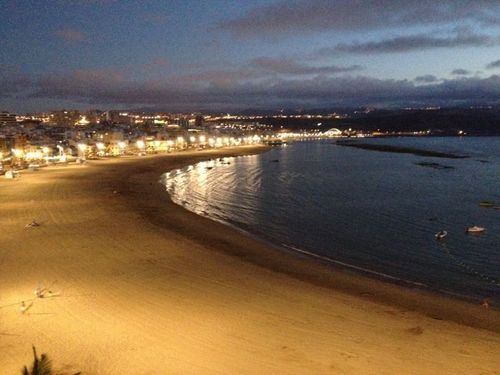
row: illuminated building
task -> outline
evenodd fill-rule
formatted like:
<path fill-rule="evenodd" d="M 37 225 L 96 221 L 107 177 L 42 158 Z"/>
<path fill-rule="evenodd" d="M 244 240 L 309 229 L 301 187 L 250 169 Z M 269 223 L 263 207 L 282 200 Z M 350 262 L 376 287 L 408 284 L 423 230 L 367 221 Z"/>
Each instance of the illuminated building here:
<path fill-rule="evenodd" d="M 65 127 L 69 127 L 75 125 L 80 119 L 80 112 L 75 110 L 71 111 L 63 110 L 61 111 L 57 111 L 51 112 L 50 117 L 50 121 L 53 125 Z"/>
<path fill-rule="evenodd" d="M 16 115 L 5 111 L 1 112 L 0 113 L 0 126 L 11 126 L 16 125 Z"/>

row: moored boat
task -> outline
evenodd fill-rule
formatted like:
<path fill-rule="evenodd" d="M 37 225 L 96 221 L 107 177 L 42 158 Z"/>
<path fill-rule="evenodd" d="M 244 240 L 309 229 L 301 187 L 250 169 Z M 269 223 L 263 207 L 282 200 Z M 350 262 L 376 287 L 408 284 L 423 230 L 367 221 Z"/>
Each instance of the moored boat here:
<path fill-rule="evenodd" d="M 436 240 L 440 240 L 444 239 L 447 235 L 448 234 L 447 231 L 443 230 L 440 231 L 435 234 L 435 238 Z"/>
<path fill-rule="evenodd" d="M 480 207 L 490 208 L 495 207 L 495 202 L 489 201 L 482 201 L 479 203 Z"/>
<path fill-rule="evenodd" d="M 470 226 L 472 227 L 467 227 L 466 230 L 467 233 L 481 233 L 485 231 L 486 229 L 484 227 L 476 226 Z"/>

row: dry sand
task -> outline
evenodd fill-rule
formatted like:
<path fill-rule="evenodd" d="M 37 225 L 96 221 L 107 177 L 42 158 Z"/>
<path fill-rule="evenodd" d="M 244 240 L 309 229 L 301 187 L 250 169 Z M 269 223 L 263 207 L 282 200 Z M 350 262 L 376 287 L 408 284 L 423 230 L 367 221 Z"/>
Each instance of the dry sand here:
<path fill-rule="evenodd" d="M 198 160 L 216 156 L 212 151 L 172 155 L 90 162 L 83 166 L 54 167 L 24 174 L 17 180 L 0 179 L 0 374 L 19 374 L 22 366 L 31 361 L 31 343 L 51 357 L 59 373 L 107 374 L 494 374 L 500 372 L 500 311 L 372 280 L 280 251 L 225 226 L 190 213 L 172 203 L 158 181 L 161 173 Z M 39 285 L 49 288 L 59 296 L 34 299 L 33 290 Z M 248 149 L 217 151 L 222 154 L 261 151 Z M 24 228 L 34 217 L 43 225 L 36 228 Z M 25 314 L 20 313 L 22 300 L 33 304 Z"/>

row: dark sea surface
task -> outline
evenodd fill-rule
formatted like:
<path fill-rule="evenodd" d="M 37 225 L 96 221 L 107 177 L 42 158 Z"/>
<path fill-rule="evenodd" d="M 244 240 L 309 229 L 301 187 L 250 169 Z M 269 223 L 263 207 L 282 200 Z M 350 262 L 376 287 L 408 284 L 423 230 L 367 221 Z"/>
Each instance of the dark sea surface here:
<path fill-rule="evenodd" d="M 364 150 L 336 145 L 331 140 L 296 142 L 259 155 L 211 160 L 168 173 L 164 176 L 167 189 L 174 202 L 194 212 L 231 225 L 295 251 L 306 252 L 364 273 L 418 285 L 454 295 L 475 299 L 490 298 L 497 306 L 500 302 L 500 210 L 479 207 L 479 201 L 494 201 L 500 207 L 500 137 L 433 137 L 362 139 L 363 142 L 392 145 L 468 155 L 466 159 L 449 159 Z M 479 235 L 465 234 L 465 228 L 474 225 L 485 227 L 486 233 Z M 433 234 L 444 229 L 449 233 L 445 240 L 436 241 Z M 436 168 L 415 164 L 420 162 L 433 163 L 452 168 Z"/>

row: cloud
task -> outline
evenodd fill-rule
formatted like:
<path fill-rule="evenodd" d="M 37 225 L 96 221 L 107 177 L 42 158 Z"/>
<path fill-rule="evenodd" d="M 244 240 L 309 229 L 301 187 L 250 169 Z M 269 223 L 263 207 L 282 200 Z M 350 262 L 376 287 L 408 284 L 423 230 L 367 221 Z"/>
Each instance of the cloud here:
<path fill-rule="evenodd" d="M 127 108 L 150 107 L 178 110 L 200 110 L 239 109 L 251 107 L 271 109 L 281 107 L 296 106 L 313 108 L 340 105 L 345 106 L 368 105 L 391 105 L 399 103 L 419 103 L 443 105 L 458 103 L 500 103 L 500 76 L 494 75 L 486 78 L 459 75 L 450 79 L 440 79 L 432 75 L 419 76 L 412 80 L 404 79 L 382 79 L 345 72 L 339 75 L 331 74 L 335 69 L 328 66 L 311 67 L 297 62 L 287 62 L 281 59 L 253 59 L 241 67 L 227 70 L 201 72 L 189 77 L 182 75 L 166 77 L 162 80 L 137 80 L 119 69 L 76 70 L 69 73 L 54 73 L 36 77 L 30 77 L 19 72 L 17 68 L 0 66 L 0 86 L 2 90 L 0 97 L 5 101 L 14 99 L 25 103 L 36 102 L 63 102 L 79 103 L 84 106 L 111 108 Z M 238 70 L 247 70 L 247 76 L 242 76 Z"/>
<path fill-rule="evenodd" d="M 486 66 L 486 69 L 493 69 L 500 68 L 500 60 L 495 60 L 497 61 L 494 61 L 490 63 Z"/>
<path fill-rule="evenodd" d="M 69 29 L 63 29 L 55 32 L 56 36 L 57 36 L 67 42 L 71 42 L 73 43 L 77 42 L 81 42 L 85 40 L 85 34 L 82 32 L 77 30 Z"/>
<path fill-rule="evenodd" d="M 476 34 L 468 30 L 461 30 L 454 35 L 448 36 L 436 36 L 429 34 L 418 34 L 398 37 L 376 41 L 360 43 L 359 42 L 348 44 L 339 44 L 331 48 L 323 48 L 318 51 L 318 55 L 343 53 L 360 54 L 397 53 L 443 48 L 448 48 L 489 46 L 498 45 L 498 40 L 486 35 Z"/>
<path fill-rule="evenodd" d="M 346 66 L 332 65 L 327 65 L 315 66 L 307 65 L 285 57 L 280 58 L 262 57 L 258 57 L 240 66 L 223 69 L 202 71 L 197 73 L 186 74 L 170 78 L 170 81 L 180 85 L 188 83 L 201 83 L 206 85 L 208 81 L 209 83 L 219 85 L 226 85 L 238 81 L 258 80 L 276 78 L 284 76 L 290 77 L 297 76 L 317 75 L 320 74 L 328 76 L 351 72 L 359 71 L 364 68 L 359 65 L 350 65 Z"/>
<path fill-rule="evenodd" d="M 9 65 L 0 65 L 0 98 L 4 98 L 16 96 L 22 94 L 25 90 L 29 90 L 33 85 L 32 79 L 28 76 L 21 73 L 17 67 Z"/>
<path fill-rule="evenodd" d="M 417 76 L 414 80 L 415 82 L 420 83 L 433 83 L 439 81 L 439 80 L 436 76 L 429 74 L 427 75 Z"/>
<path fill-rule="evenodd" d="M 90 71 L 79 70 L 69 74 L 54 74 L 31 80 L 30 92 L 26 93 L 26 86 L 19 86 L 18 96 L 27 101 L 33 98 L 51 100 L 67 100 L 95 106 L 131 108 L 149 106 L 187 110 L 216 110 L 222 108 L 240 109 L 245 107 L 274 108 L 292 105 L 304 107 L 311 107 L 341 105 L 367 105 L 372 103 L 387 104 L 409 102 L 441 103 L 468 102 L 498 102 L 500 95 L 500 76 L 494 75 L 487 78 L 466 77 L 444 80 L 438 80 L 431 76 L 418 77 L 414 80 L 377 79 L 372 77 L 344 75 L 338 77 L 321 74 L 310 76 L 277 77 L 273 76 L 256 80 L 233 77 L 220 80 L 210 78 L 202 81 L 196 80 L 186 80 L 176 77 L 163 81 L 135 81 L 118 72 L 104 70 Z"/>
<path fill-rule="evenodd" d="M 471 73 L 470 71 L 463 69 L 462 69 L 458 68 L 460 69 L 455 69 L 450 73 L 453 75 L 462 75 L 462 76 L 466 75 L 470 75 Z"/>
<path fill-rule="evenodd" d="M 218 24 L 218 28 L 242 37 L 266 36 L 279 34 L 284 35 L 292 33 L 342 31 L 354 31 L 419 26 L 424 25 L 428 26 L 471 23 L 494 25 L 500 24 L 500 3 L 495 0 L 442 0 L 438 2 L 431 0 L 360 0 L 356 1 L 348 0 L 306 0 L 286 1 L 282 0 L 274 4 L 258 7 L 237 18 L 228 19 Z"/>
<path fill-rule="evenodd" d="M 310 66 L 302 64 L 283 58 L 275 58 L 261 57 L 255 59 L 250 62 L 250 67 L 266 72 L 270 72 L 280 74 L 298 75 L 319 74 L 334 74 L 357 71 L 362 69 L 361 65 L 339 66 L 332 65 L 330 66 Z"/>
<path fill-rule="evenodd" d="M 69 74 L 55 74 L 45 75 L 33 81 L 33 88 L 29 96 L 35 98 L 51 98 L 64 99 L 71 98 L 71 99 L 87 101 L 94 97 L 99 98 L 107 87 L 111 87 L 115 90 L 127 89 L 133 83 L 126 80 L 126 76 L 119 71 L 105 69 L 101 70 L 76 70 Z"/>

